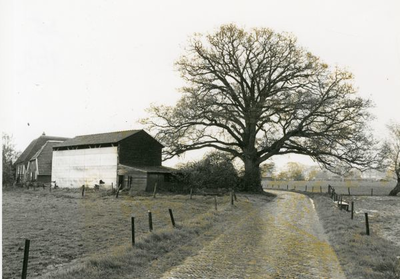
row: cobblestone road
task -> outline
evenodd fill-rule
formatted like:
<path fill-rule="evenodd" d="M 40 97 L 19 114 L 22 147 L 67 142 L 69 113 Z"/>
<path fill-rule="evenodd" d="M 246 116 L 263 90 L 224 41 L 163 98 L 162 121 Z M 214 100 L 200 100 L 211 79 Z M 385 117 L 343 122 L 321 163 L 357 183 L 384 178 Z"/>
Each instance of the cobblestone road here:
<path fill-rule="evenodd" d="M 306 196 L 290 192 L 270 191 L 278 196 L 270 203 L 255 201 L 255 207 L 248 216 L 243 216 L 212 241 L 195 256 L 186 259 L 183 263 L 164 274 L 162 278 L 345 278 L 335 253 L 329 244 L 319 221 L 311 200 Z"/>

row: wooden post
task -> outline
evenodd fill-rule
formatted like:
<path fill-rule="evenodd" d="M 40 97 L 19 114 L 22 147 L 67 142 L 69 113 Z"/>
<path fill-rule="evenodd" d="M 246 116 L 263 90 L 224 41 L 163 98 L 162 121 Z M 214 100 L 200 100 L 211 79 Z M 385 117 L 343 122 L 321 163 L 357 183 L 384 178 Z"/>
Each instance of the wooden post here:
<path fill-rule="evenodd" d="M 119 195 L 119 194 L 122 184 L 119 184 L 119 186 L 117 190 L 116 197 L 117 199 Z"/>
<path fill-rule="evenodd" d="M 231 189 L 230 194 L 231 205 L 234 205 L 233 193 Z"/>
<path fill-rule="evenodd" d="M 288 191 L 289 187 L 287 184 L 287 189 Z"/>
<path fill-rule="evenodd" d="M 350 188 L 349 186 L 348 188 L 348 195 L 350 196 L 351 195 Z"/>
<path fill-rule="evenodd" d="M 370 235 L 369 225 L 368 214 L 369 213 L 365 213 L 365 218 L 366 230 L 366 234 L 369 235 Z"/>
<path fill-rule="evenodd" d="M 330 196 L 331 192 L 331 187 L 332 186 L 328 185 L 328 193 Z"/>
<path fill-rule="evenodd" d="M 237 202 L 237 197 L 234 190 L 233 189 L 233 194 L 235 202 Z"/>
<path fill-rule="evenodd" d="M 351 204 L 351 218 L 353 221 L 354 215 L 354 201 L 352 201 Z"/>
<path fill-rule="evenodd" d="M 135 228 L 134 219 L 136 218 L 132 217 L 131 218 L 131 226 L 132 242 L 132 246 L 136 245 L 135 244 Z"/>
<path fill-rule="evenodd" d="M 192 199 L 193 192 L 193 188 L 190 188 L 190 199 Z"/>
<path fill-rule="evenodd" d="M 86 196 L 85 195 L 85 185 L 82 185 L 82 197 Z"/>
<path fill-rule="evenodd" d="M 322 186 L 320 186 L 320 193 L 322 193 Z"/>
<path fill-rule="evenodd" d="M 215 210 L 217 210 L 217 198 L 218 197 L 214 196 Z"/>
<path fill-rule="evenodd" d="M 314 192 L 314 186 L 312 186 L 312 192 Z"/>
<path fill-rule="evenodd" d="M 148 210 L 148 215 L 149 227 L 149 231 L 152 232 L 153 228 L 152 218 L 152 214 L 150 210 Z"/>
<path fill-rule="evenodd" d="M 171 209 L 169 209 L 169 212 L 171 220 L 172 226 L 175 227 L 175 223 L 173 213 Z"/>
<path fill-rule="evenodd" d="M 113 183 L 112 181 L 111 185 L 111 189 L 112 187 L 111 192 L 112 194 L 114 192 Z"/>
<path fill-rule="evenodd" d="M 371 188 L 371 196 L 373 196 L 373 188 Z"/>
<path fill-rule="evenodd" d="M 49 191 L 50 192 L 51 192 L 52 182 L 50 182 Z"/>
<path fill-rule="evenodd" d="M 24 255 L 23 264 L 22 274 L 21 278 L 24 279 L 28 278 L 27 277 L 27 273 L 28 263 L 29 255 L 30 241 L 31 240 L 27 239 L 25 241 Z"/>
<path fill-rule="evenodd" d="M 296 185 L 294 185 L 294 190 L 296 190 Z"/>
<path fill-rule="evenodd" d="M 157 182 L 156 182 L 154 187 L 153 198 L 156 198 L 157 186 Z"/>
<path fill-rule="evenodd" d="M 305 192 L 307 192 L 307 184 L 305 187 Z"/>

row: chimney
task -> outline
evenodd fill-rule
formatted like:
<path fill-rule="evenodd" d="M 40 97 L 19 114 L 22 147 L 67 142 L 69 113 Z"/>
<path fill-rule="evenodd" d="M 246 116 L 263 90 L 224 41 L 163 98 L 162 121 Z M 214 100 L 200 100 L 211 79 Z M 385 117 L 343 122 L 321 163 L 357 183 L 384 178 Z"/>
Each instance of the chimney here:
<path fill-rule="evenodd" d="M 45 136 L 46 135 L 44 131 L 42 134 L 42 136 Z"/>

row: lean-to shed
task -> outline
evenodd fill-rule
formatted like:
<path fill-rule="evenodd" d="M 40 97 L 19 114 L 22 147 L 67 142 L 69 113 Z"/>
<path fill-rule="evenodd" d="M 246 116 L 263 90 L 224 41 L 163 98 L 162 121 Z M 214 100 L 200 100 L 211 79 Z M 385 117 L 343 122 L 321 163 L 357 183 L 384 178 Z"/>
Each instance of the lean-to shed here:
<path fill-rule="evenodd" d="M 100 180 L 104 181 L 106 187 L 117 187 L 120 185 L 124 188 L 128 188 L 134 191 L 141 191 L 150 190 L 154 187 L 153 183 L 157 182 L 161 187 L 163 183 L 168 182 L 169 176 L 174 170 L 161 165 L 161 153 L 164 146 L 143 130 L 130 130 L 107 133 L 78 136 L 53 147 L 52 181 L 56 181 L 57 185 L 61 187 L 69 187 L 76 188 L 85 185 L 89 187 L 94 187 Z"/>

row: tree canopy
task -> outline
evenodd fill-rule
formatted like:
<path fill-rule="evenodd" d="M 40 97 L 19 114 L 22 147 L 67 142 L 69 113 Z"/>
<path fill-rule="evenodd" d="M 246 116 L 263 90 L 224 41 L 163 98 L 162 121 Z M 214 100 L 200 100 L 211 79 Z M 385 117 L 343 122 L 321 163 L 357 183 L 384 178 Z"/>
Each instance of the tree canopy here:
<path fill-rule="evenodd" d="M 3 185 L 10 185 L 14 182 L 15 176 L 15 168 L 14 170 L 13 164 L 16 160 L 19 155 L 19 154 L 15 149 L 13 141 L 12 136 L 7 135 L 6 133 L 2 133 L 2 181 Z"/>
<path fill-rule="evenodd" d="M 252 191 L 261 191 L 259 165 L 273 156 L 293 153 L 308 155 L 330 170 L 335 170 L 339 166 L 364 168 L 371 162 L 372 154 L 370 149 L 374 142 L 366 130 L 367 124 L 371 117 L 368 110 L 372 103 L 358 96 L 352 83 L 353 75 L 345 70 L 330 67 L 318 58 L 299 46 L 294 36 L 286 33 L 278 33 L 266 28 L 257 28 L 248 30 L 232 25 L 223 25 L 216 32 L 209 34 L 195 34 L 190 40 L 184 54 L 176 63 L 177 68 L 187 85 L 181 89 L 182 96 L 176 106 L 151 106 L 150 117 L 142 121 L 157 132 L 156 136 L 165 146 L 165 160 L 190 150 L 211 147 L 228 153 L 244 161 L 246 189 Z"/>

